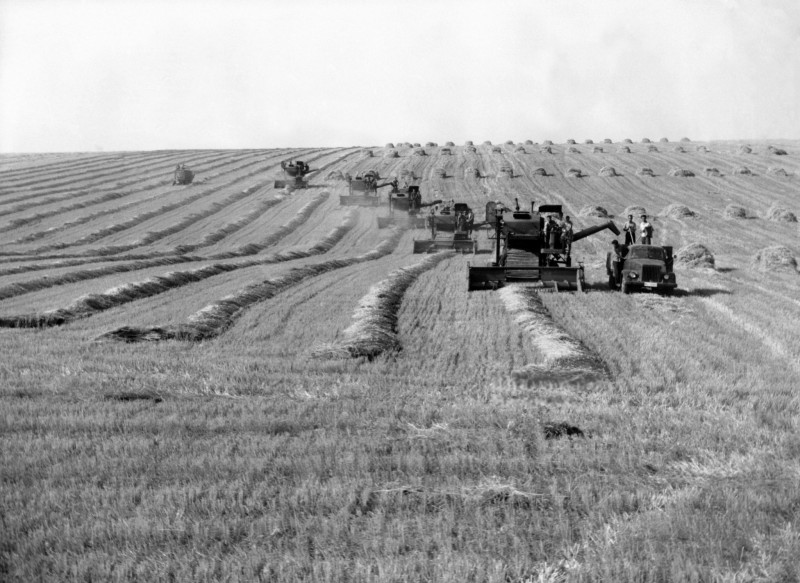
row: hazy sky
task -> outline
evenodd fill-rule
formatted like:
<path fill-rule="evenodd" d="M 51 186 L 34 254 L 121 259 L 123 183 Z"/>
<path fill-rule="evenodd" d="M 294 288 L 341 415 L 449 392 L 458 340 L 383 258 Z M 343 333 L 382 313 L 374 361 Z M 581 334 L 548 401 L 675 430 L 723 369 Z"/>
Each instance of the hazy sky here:
<path fill-rule="evenodd" d="M 800 0 L 390 0 L 0 0 L 0 152 L 381 145 L 388 142 L 545 140 L 659 139 L 800 139 Z"/>

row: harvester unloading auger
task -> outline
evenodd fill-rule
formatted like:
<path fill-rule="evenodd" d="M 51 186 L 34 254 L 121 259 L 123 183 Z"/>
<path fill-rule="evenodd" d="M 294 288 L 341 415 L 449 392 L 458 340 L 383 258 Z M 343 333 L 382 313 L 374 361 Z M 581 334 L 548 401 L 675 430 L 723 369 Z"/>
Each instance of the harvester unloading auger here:
<path fill-rule="evenodd" d="M 378 229 L 399 225 L 404 225 L 410 228 L 424 228 L 427 223 L 426 217 L 422 214 L 421 209 L 442 203 L 440 199 L 423 203 L 419 185 L 409 185 L 399 189 L 394 182 L 393 187 L 389 194 L 389 217 L 378 217 Z"/>
<path fill-rule="evenodd" d="M 427 240 L 414 240 L 413 253 L 426 253 L 446 249 L 453 249 L 460 252 L 477 252 L 477 241 L 472 238 L 472 234 L 474 227 L 474 214 L 468 205 L 464 203 L 451 203 L 428 215 L 427 221 L 431 231 L 431 238 Z M 440 231 L 453 233 L 452 237 L 438 237 Z"/>
<path fill-rule="evenodd" d="M 356 178 L 346 175 L 349 193 L 347 196 L 340 194 L 340 204 L 351 206 L 379 206 L 384 203 L 378 195 L 378 189 L 387 186 L 396 186 L 396 181 L 391 181 L 378 184 L 380 177 L 378 171 L 374 170 L 370 170 L 363 173 L 356 174 Z"/>
<path fill-rule="evenodd" d="M 308 182 L 304 177 L 312 171 L 308 164 L 302 161 L 294 161 L 290 160 L 281 162 L 281 167 L 284 173 L 284 177 L 292 177 L 294 181 L 279 180 L 274 181 L 274 188 L 279 189 L 285 188 L 288 185 L 293 188 L 300 189 L 308 188 Z"/>
<path fill-rule="evenodd" d="M 570 242 L 560 235 L 557 223 L 545 219 L 545 215 L 562 215 L 562 205 L 540 205 L 536 211 L 532 202 L 530 211 L 515 211 L 489 202 L 487 206 L 486 222 L 494 225 L 496 247 L 494 260 L 487 266 L 468 266 L 468 290 L 496 289 L 508 283 L 535 282 L 554 285 L 558 289 L 583 289 L 585 284 L 583 266 L 572 267 L 571 244 L 608 228 L 616 235 L 620 234 L 615 224 L 611 221 L 575 232 Z"/>

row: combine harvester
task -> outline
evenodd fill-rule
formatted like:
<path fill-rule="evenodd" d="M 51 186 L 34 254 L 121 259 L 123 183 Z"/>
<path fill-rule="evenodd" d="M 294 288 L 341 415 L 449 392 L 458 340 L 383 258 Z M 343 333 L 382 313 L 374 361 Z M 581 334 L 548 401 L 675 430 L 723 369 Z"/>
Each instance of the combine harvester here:
<path fill-rule="evenodd" d="M 192 183 L 194 176 L 194 172 L 186 168 L 184 164 L 178 164 L 174 172 L 173 185 L 188 185 Z"/>
<path fill-rule="evenodd" d="M 422 228 L 426 226 L 427 219 L 421 212 L 422 208 L 433 206 L 442 203 L 439 199 L 429 202 L 422 202 L 419 185 L 412 185 L 399 189 L 394 185 L 389 194 L 389 217 L 378 217 L 378 229 L 399 225 L 404 225 L 410 228 Z M 395 215 L 395 211 L 406 214 Z"/>
<path fill-rule="evenodd" d="M 540 205 L 536 211 L 532 202 L 530 211 L 515 211 L 489 202 L 486 207 L 486 222 L 493 225 L 495 232 L 496 248 L 494 261 L 485 266 L 468 266 L 468 291 L 494 289 L 509 283 L 532 282 L 553 286 L 557 289 L 575 289 L 582 291 L 585 285 L 583 265 L 572 267 L 571 244 L 564 241 L 558 236 L 552 236 L 547 241 L 546 215 L 562 215 L 562 205 Z M 615 235 L 621 234 L 612 220 L 602 224 L 584 229 L 573 234 L 572 243 L 609 228 Z"/>
<path fill-rule="evenodd" d="M 302 161 L 295 161 L 290 160 L 281 162 L 281 167 L 284 173 L 284 178 L 291 177 L 295 180 L 290 182 L 286 180 L 276 180 L 273 187 L 277 189 L 282 189 L 288 186 L 297 189 L 303 189 L 308 188 L 308 182 L 304 177 L 312 171 L 308 164 Z"/>
<path fill-rule="evenodd" d="M 468 205 L 464 203 L 456 203 L 446 206 L 428 216 L 428 220 L 431 231 L 431 238 L 427 240 L 414 240 L 413 253 L 428 253 L 443 250 L 453 249 L 462 253 L 467 252 L 477 253 L 478 249 L 477 242 L 472 237 L 474 226 L 474 215 Z M 445 238 L 437 238 L 438 231 L 452 232 L 454 236 Z"/>
<path fill-rule="evenodd" d="M 378 195 L 378 189 L 387 186 L 392 186 L 396 188 L 396 181 L 386 182 L 382 184 L 378 184 L 380 177 L 378 171 L 374 170 L 370 170 L 363 173 L 358 173 L 354 179 L 348 174 L 346 176 L 348 184 L 349 194 L 340 196 L 340 204 L 347 206 L 379 206 L 383 203 Z"/>

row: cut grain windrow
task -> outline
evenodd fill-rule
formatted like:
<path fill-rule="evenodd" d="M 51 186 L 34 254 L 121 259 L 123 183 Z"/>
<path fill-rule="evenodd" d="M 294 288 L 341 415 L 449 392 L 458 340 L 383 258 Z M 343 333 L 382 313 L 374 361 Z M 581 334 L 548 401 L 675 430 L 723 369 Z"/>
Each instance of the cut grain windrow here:
<path fill-rule="evenodd" d="M 324 190 L 303 206 L 291 220 L 261 242 L 248 245 L 233 251 L 209 256 L 162 254 L 134 260 L 130 263 L 124 263 L 93 269 L 86 269 L 67 273 L 56 277 L 47 276 L 16 283 L 0 288 L 0 300 L 9 298 L 60 285 L 104 277 L 109 275 L 183 263 L 224 259 L 257 254 L 293 231 L 309 218 L 313 212 L 330 194 Z M 272 200 L 274 205 L 284 199 L 283 195 L 278 195 Z M 201 245 L 194 245 L 193 250 Z"/>
<path fill-rule="evenodd" d="M 115 287 L 102 293 L 82 296 L 66 307 L 40 313 L 6 316 L 0 316 L 0 327 L 17 328 L 46 327 L 64 324 L 79 319 L 89 317 L 99 312 L 131 302 L 152 296 L 224 273 L 250 267 L 277 263 L 305 258 L 328 252 L 357 224 L 358 213 L 354 210 L 346 215 L 341 225 L 333 229 L 320 241 L 305 250 L 290 250 L 277 253 L 264 257 L 236 263 L 218 263 L 191 270 L 170 272 L 160 276 L 155 276 L 139 282 L 134 282 Z"/>
<path fill-rule="evenodd" d="M 358 256 L 333 260 L 292 269 L 284 276 L 270 279 L 245 287 L 237 292 L 207 306 L 190 316 L 184 324 L 171 327 L 135 327 L 125 326 L 101 335 L 97 340 L 113 340 L 131 342 L 168 340 L 199 341 L 215 338 L 227 330 L 243 312 L 254 304 L 265 301 L 286 290 L 306 280 L 328 272 L 364 262 L 378 259 L 392 252 L 399 242 L 404 230 L 397 228 L 392 231 L 391 235 L 374 249 Z"/>
<path fill-rule="evenodd" d="M 544 364 L 531 364 L 511 372 L 515 381 L 532 382 L 566 382 L 598 380 L 608 376 L 606 368 L 600 359 L 555 323 L 540 299 L 536 291 L 516 285 L 511 285 L 501 289 L 498 293 L 504 304 L 508 313 L 514 317 L 515 322 L 528 333 L 534 345 L 544 357 Z"/>
<path fill-rule="evenodd" d="M 141 185 L 137 188 L 113 193 L 109 193 L 87 201 L 76 202 L 70 205 L 11 220 L 4 228 L 8 230 L 19 228 L 52 216 L 97 205 L 119 198 L 127 197 L 131 195 L 164 186 L 169 183 L 169 179 L 163 179 L 156 182 Z M 82 224 L 96 218 L 121 211 L 125 209 L 163 196 L 163 192 L 143 199 L 139 199 L 123 205 L 118 205 L 111 209 L 100 211 L 96 213 L 88 214 L 55 229 L 51 229 L 30 235 L 17 241 L 22 242 L 31 241 L 75 225 Z M 237 172 L 257 164 L 265 162 L 264 158 L 258 158 L 214 174 L 206 174 L 203 178 L 212 179 Z M 276 166 L 274 165 L 267 167 L 262 167 L 228 183 L 233 184 Z M 0 212 L 0 215 L 10 214 L 24 209 L 16 207 L 5 212 Z M 124 183 L 123 186 L 129 186 L 139 184 L 140 180 L 136 179 L 128 183 Z M 229 166 L 230 162 L 223 162 L 212 167 L 216 168 L 224 166 Z M 49 204 L 48 200 L 42 204 Z"/>
<path fill-rule="evenodd" d="M 314 355 L 321 358 L 350 357 L 362 357 L 373 358 L 385 352 L 399 351 L 401 347 L 397 332 L 397 315 L 406 291 L 417 279 L 419 275 L 431 269 L 443 260 L 453 256 L 455 252 L 441 252 L 429 256 L 410 266 L 399 269 L 389 274 L 388 278 L 371 287 L 367 294 L 362 298 L 353 316 L 353 324 L 343 331 L 343 341 L 315 349 Z"/>
<path fill-rule="evenodd" d="M 145 163 L 147 175 L 159 174 L 163 177 L 157 181 L 141 184 L 142 168 L 133 176 L 124 176 L 136 170 L 136 166 L 122 166 L 126 169 L 124 174 L 118 174 L 113 186 L 103 185 L 87 185 L 77 189 L 72 181 L 69 188 L 65 189 L 48 188 L 46 192 L 39 191 L 13 197 L 3 197 L 0 201 L 3 205 L 19 202 L 23 203 L 14 207 L 0 210 L 0 217 L 24 211 L 30 208 L 71 200 L 79 196 L 106 192 L 103 196 L 115 193 L 129 194 L 162 186 L 169 183 L 170 171 L 174 163 L 179 160 L 192 166 L 203 165 L 199 167 L 205 173 L 241 159 L 233 158 L 229 153 L 222 156 L 218 154 L 212 157 L 207 154 L 203 157 L 193 158 L 180 157 L 175 155 L 168 158 L 168 162 L 162 165 L 152 167 L 153 160 Z M 88 179 L 95 178 L 97 174 L 89 174 L 85 170 L 78 174 L 81 178 Z M 79 208 L 89 207 L 92 201 L 84 201 Z M 37 218 L 24 218 L 28 223 L 38 219 L 39 215 L 33 215 Z M 120 189 L 139 184 L 137 188 L 125 190 Z"/>

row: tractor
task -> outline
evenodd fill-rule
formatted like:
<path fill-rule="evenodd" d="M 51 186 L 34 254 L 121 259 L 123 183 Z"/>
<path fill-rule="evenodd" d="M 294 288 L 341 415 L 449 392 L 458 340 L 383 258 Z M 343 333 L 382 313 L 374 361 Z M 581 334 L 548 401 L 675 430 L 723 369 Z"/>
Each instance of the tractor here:
<path fill-rule="evenodd" d="M 284 173 L 284 178 L 289 177 L 295 178 L 293 181 L 281 180 L 274 181 L 274 188 L 279 189 L 286 188 L 288 185 L 290 188 L 303 189 L 308 188 L 308 181 L 304 178 L 311 170 L 308 164 L 302 161 L 294 161 L 290 160 L 281 162 L 281 167 Z"/>
<path fill-rule="evenodd" d="M 626 294 L 635 291 L 651 291 L 665 295 L 669 295 L 678 287 L 673 269 L 674 258 L 672 246 L 662 246 L 636 244 L 628 246 L 619 245 L 620 252 L 608 252 L 606 264 L 609 285 L 610 289 L 617 289 Z"/>
<path fill-rule="evenodd" d="M 606 229 L 619 236 L 619 231 L 613 221 L 590 227 L 574 233 L 571 239 L 561 236 L 561 227 L 554 217 L 563 215 L 561 205 L 541 205 L 536 210 L 533 201 L 529 210 L 512 210 L 496 202 L 489 202 L 487 206 L 486 223 L 494 227 L 495 259 L 486 266 L 468 266 L 468 290 L 496 289 L 508 283 L 531 282 L 552 285 L 556 288 L 583 290 L 585 283 L 583 265 L 573 267 L 571 253 L 573 243 Z"/>
<path fill-rule="evenodd" d="M 357 174 L 355 178 L 351 177 L 348 173 L 345 177 L 348 183 L 348 188 L 349 194 L 346 196 L 340 195 L 340 205 L 359 206 L 379 206 L 383 203 L 378 195 L 378 189 L 388 186 L 392 186 L 396 187 L 396 181 L 385 182 L 381 184 L 377 184 L 380 177 L 378 171 L 374 170 L 370 170 L 363 173 Z"/>
<path fill-rule="evenodd" d="M 464 203 L 455 203 L 451 202 L 438 210 L 433 210 L 428 216 L 428 225 L 431 230 L 431 238 L 427 240 L 414 240 L 413 253 L 433 252 L 443 249 L 454 249 L 461 252 L 468 252 L 477 253 L 478 248 L 477 241 L 472 238 L 472 234 L 475 227 L 474 222 L 474 214 L 469 206 Z M 439 231 L 452 232 L 452 237 L 437 238 Z"/>
<path fill-rule="evenodd" d="M 192 183 L 194 176 L 194 172 L 186 168 L 184 164 L 180 164 L 176 166 L 174 173 L 173 185 L 188 185 Z"/>

